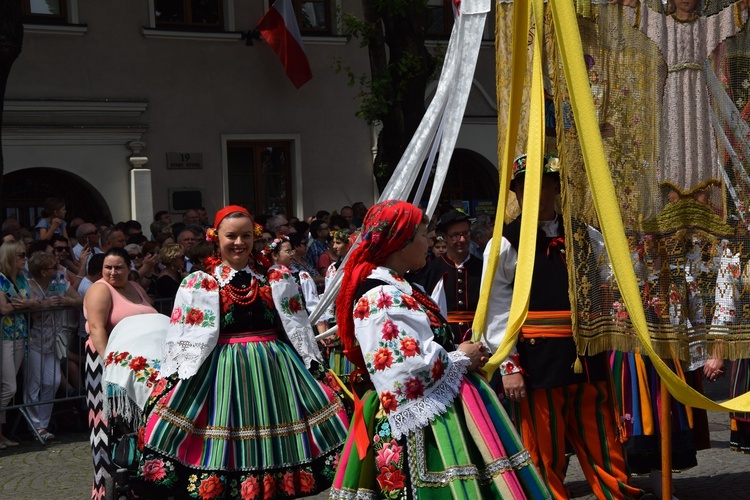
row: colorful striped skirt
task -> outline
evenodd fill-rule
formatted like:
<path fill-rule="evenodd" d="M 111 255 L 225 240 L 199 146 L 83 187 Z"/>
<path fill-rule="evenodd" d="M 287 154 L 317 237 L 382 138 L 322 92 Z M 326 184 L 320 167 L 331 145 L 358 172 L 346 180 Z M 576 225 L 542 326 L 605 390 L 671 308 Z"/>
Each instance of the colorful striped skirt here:
<path fill-rule="evenodd" d="M 659 417 L 661 405 L 660 379 L 653 365 L 647 357 L 637 353 L 625 353 L 614 350 L 609 357 L 612 368 L 615 399 L 620 415 L 621 430 L 627 439 L 625 443 L 628 465 L 633 474 L 647 474 L 654 470 L 661 470 L 660 427 Z M 672 468 L 674 472 L 697 466 L 696 450 L 710 447 L 706 411 L 685 406 L 674 398 L 670 398 L 672 421 Z M 679 362 L 666 361 L 681 379 L 700 391 L 700 373 L 683 371 Z"/>
<path fill-rule="evenodd" d="M 346 436 L 347 421 L 342 404 L 335 394 L 312 377 L 301 360 L 289 346 L 268 335 L 261 339 L 254 337 L 222 339 L 195 375 L 185 380 L 159 381 L 147 406 L 143 436 L 143 454 L 139 467 L 140 482 L 151 488 L 156 485 L 178 498 L 276 498 L 314 494 L 329 487 L 333 477 L 333 466 Z"/>
<path fill-rule="evenodd" d="M 732 450 L 744 453 L 750 453 L 750 413 L 730 413 L 730 420 L 731 429 L 730 434 L 730 446 Z M 750 359 L 741 359 L 733 362 L 730 383 L 730 398 L 734 398 L 750 392 Z"/>
<path fill-rule="evenodd" d="M 452 499 L 518 498 L 545 499 L 550 495 L 508 417 L 493 391 L 477 376 L 469 374 L 464 379 L 454 404 L 443 415 L 436 415 L 429 425 L 398 440 L 394 438 L 387 418 L 374 391 L 367 392 L 363 401 L 365 422 L 370 440 L 365 459 L 360 461 L 355 441 L 351 431 L 341 456 L 330 497 L 334 499 L 374 498 L 403 499 L 409 498 Z"/>
<path fill-rule="evenodd" d="M 341 342 L 337 335 L 322 341 L 322 350 L 328 362 L 328 366 L 339 378 L 343 382 L 348 384 L 351 373 L 356 370 L 356 366 L 345 356 Z"/>

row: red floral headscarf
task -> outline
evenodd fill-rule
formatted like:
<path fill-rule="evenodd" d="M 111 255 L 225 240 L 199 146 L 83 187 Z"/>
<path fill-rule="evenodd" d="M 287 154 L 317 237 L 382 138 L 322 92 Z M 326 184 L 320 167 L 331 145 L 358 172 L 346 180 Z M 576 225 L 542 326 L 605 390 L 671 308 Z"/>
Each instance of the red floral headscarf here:
<path fill-rule="evenodd" d="M 414 238 L 423 218 L 423 213 L 418 207 L 406 202 L 395 200 L 387 200 L 374 205 L 367 213 L 363 222 L 361 243 L 351 254 L 344 268 L 346 279 L 342 281 L 341 289 L 336 301 L 338 333 L 346 355 L 352 362 L 361 367 L 365 366 L 361 351 L 356 344 L 353 320 L 353 305 L 356 299 L 355 295 L 357 290 L 375 268 L 385 262 L 389 256 L 407 246 Z"/>

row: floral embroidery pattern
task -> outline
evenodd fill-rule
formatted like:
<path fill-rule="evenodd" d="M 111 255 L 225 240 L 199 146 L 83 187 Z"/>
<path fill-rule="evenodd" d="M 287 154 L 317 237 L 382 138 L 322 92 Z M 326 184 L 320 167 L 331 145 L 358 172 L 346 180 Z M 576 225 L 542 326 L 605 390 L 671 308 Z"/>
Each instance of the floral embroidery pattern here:
<path fill-rule="evenodd" d="M 300 312 L 303 308 L 302 302 L 299 294 L 296 294 L 291 297 L 284 297 L 281 301 L 281 308 L 284 313 L 288 315 L 292 315 Z"/>
<path fill-rule="evenodd" d="M 416 399 L 417 397 L 421 397 L 424 393 L 424 384 L 422 380 L 418 377 L 414 376 L 415 377 L 410 377 L 404 385 L 404 392 L 407 399 Z"/>
<path fill-rule="evenodd" d="M 354 318 L 359 319 L 363 319 L 369 316 L 370 312 L 370 307 L 368 299 L 365 297 L 361 297 L 358 301 L 353 314 Z"/>
<path fill-rule="evenodd" d="M 205 328 L 212 328 L 215 326 L 216 318 L 215 312 L 210 309 L 203 310 L 183 305 L 184 306 L 177 306 L 173 309 L 170 320 L 170 324 L 183 324 Z"/>
<path fill-rule="evenodd" d="M 378 472 L 376 478 L 383 497 L 391 499 L 401 498 L 405 484 L 406 478 L 403 471 L 404 463 L 404 454 L 403 447 L 393 438 L 388 420 L 384 418 L 376 423 L 376 433 L 373 437 L 373 450 L 375 454 L 376 467 Z"/>
<path fill-rule="evenodd" d="M 383 409 L 387 414 L 392 412 L 396 410 L 398 406 L 398 403 L 394 394 L 390 391 L 386 391 L 380 394 L 380 399 Z"/>
<path fill-rule="evenodd" d="M 252 474 L 230 481 L 230 493 L 232 498 L 241 498 L 242 500 L 269 499 L 280 496 L 285 497 L 294 497 L 301 493 L 312 493 L 316 488 L 314 476 L 309 470 L 300 469 L 298 470 L 287 470 L 283 472 L 271 473 L 265 473 L 262 477 Z"/>
<path fill-rule="evenodd" d="M 189 475 L 187 490 L 190 496 L 194 498 L 207 499 L 205 500 L 223 497 L 225 488 L 226 478 L 213 473 L 204 473 L 199 476 L 195 474 Z"/>
<path fill-rule="evenodd" d="M 380 337 L 375 351 L 365 354 L 366 368 L 371 375 L 388 369 L 422 353 L 422 347 L 419 341 L 404 330 L 399 330 L 399 326 L 390 319 L 386 319 L 380 328 Z M 405 382 L 395 381 L 391 389 L 380 393 L 381 404 L 386 414 L 396 411 L 400 403 L 422 397 L 427 389 L 442 378 L 449 363 L 445 353 L 441 353 L 429 367 L 416 373 Z M 399 291 L 391 293 L 380 290 L 376 296 L 360 297 L 354 312 L 355 318 L 364 319 L 384 308 L 397 308 L 409 310 L 420 310 L 427 312 L 413 297 Z M 433 327 L 434 335 L 440 339 L 441 327 Z"/>
<path fill-rule="evenodd" d="M 146 386 L 150 388 L 154 385 L 159 375 L 160 365 L 160 360 L 152 360 L 150 365 L 147 359 L 141 356 L 132 356 L 128 351 L 122 352 L 117 351 L 108 353 L 107 357 L 105 361 L 105 366 L 118 365 L 122 367 L 126 367 L 135 372 L 135 377 L 137 382 L 146 383 Z"/>
<path fill-rule="evenodd" d="M 508 361 L 500 366 L 501 374 L 506 375 L 519 372 L 524 373 L 520 365 L 520 354 L 516 353 L 512 354 L 508 357 Z"/>
<path fill-rule="evenodd" d="M 443 377 L 445 370 L 445 365 L 440 357 L 435 362 L 431 368 L 430 372 L 433 381 L 438 381 Z"/>
<path fill-rule="evenodd" d="M 268 275 L 268 280 L 272 283 L 281 281 L 287 279 L 291 278 L 291 275 L 286 268 L 281 269 L 278 268 L 269 270 Z"/>
<path fill-rule="evenodd" d="M 331 481 L 334 479 L 336 470 L 338 466 L 340 458 L 340 453 L 335 453 L 327 456 L 325 460 L 323 470 L 321 471 L 321 475 L 328 480 Z"/>
<path fill-rule="evenodd" d="M 218 282 L 214 279 L 202 273 L 194 273 L 185 278 L 183 285 L 183 287 L 190 288 L 195 290 L 216 291 L 219 287 Z"/>
<path fill-rule="evenodd" d="M 400 333 L 396 324 L 389 319 L 385 321 L 381 330 L 382 336 L 384 340 L 389 341 L 394 339 L 398 337 L 399 333 Z"/>
<path fill-rule="evenodd" d="M 269 309 L 273 309 L 275 306 L 272 294 L 271 286 L 266 285 L 259 288 L 259 293 L 261 298 L 265 304 Z"/>
<path fill-rule="evenodd" d="M 176 473 L 174 464 L 170 461 L 157 458 L 142 462 L 139 467 L 139 476 L 143 477 L 145 480 L 154 482 L 166 487 L 173 487 L 178 478 Z"/>
<path fill-rule="evenodd" d="M 319 488 L 311 467 L 303 468 L 293 468 L 277 472 L 249 473 L 229 477 L 225 474 L 213 472 L 192 472 L 187 477 L 186 491 L 189 497 L 198 499 L 237 498 L 244 500 L 254 500 L 278 498 L 292 498 L 312 494 Z M 143 460 L 139 467 L 139 476 L 146 480 L 167 488 L 174 488 L 179 479 L 176 469 L 176 464 L 170 460 L 159 456 Z M 332 480 L 339 461 L 339 453 L 330 453 L 319 471 L 325 477 Z"/>
<path fill-rule="evenodd" d="M 372 374 L 375 371 L 383 370 L 392 366 L 393 360 L 393 355 L 391 350 L 385 347 L 381 347 L 373 356 L 373 360 L 374 370 L 370 370 Z M 370 364 L 368 361 L 368 371 Z"/>

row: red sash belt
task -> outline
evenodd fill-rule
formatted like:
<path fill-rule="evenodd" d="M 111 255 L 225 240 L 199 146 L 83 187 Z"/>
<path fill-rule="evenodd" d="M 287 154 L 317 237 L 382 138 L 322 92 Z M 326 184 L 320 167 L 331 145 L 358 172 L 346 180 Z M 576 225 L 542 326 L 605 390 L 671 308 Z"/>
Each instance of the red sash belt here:
<path fill-rule="evenodd" d="M 219 338 L 217 343 L 221 344 L 250 343 L 257 342 L 265 342 L 272 341 L 277 339 L 277 334 L 276 330 L 265 330 L 261 331 L 244 332 L 229 334 L 222 334 Z"/>
<path fill-rule="evenodd" d="M 522 339 L 541 338 L 561 338 L 572 337 L 572 327 L 571 314 L 568 309 L 563 311 L 529 311 L 526 320 L 521 328 L 521 332 L 520 336 Z"/>

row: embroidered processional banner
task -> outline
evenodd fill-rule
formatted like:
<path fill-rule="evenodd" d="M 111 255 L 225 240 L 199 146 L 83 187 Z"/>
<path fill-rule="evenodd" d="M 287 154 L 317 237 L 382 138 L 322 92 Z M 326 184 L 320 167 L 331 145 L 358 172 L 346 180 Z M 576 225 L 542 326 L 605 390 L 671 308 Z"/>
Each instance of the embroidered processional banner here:
<path fill-rule="evenodd" d="M 578 21 L 589 85 L 598 124 L 627 239 L 653 350 L 663 358 L 678 358 L 691 368 L 699 367 L 711 354 L 727 359 L 750 358 L 750 213 L 747 206 L 750 199 L 750 126 L 750 30 L 744 27 L 748 12 L 727 0 L 704 2 L 686 22 L 666 11 L 675 8 L 657 1 L 622 0 L 624 4 L 578 2 Z M 552 16 L 546 4 L 543 31 L 532 25 L 527 42 L 530 60 L 535 37 L 543 36 L 543 65 L 546 114 L 546 152 L 560 157 L 563 175 L 562 207 L 566 223 L 567 262 L 573 279 L 571 289 L 579 352 L 591 354 L 612 349 L 628 351 L 641 347 L 606 253 L 595 236 L 604 221 L 598 220 L 580 144 L 579 129 L 574 119 Z M 512 62 L 513 3 L 499 3 L 497 13 L 498 109 L 507 109 L 510 74 L 505 70 Z M 528 136 L 529 99 L 524 97 L 514 155 L 525 152 Z M 500 159 L 503 155 L 504 122 L 500 120 Z M 507 215 L 518 213 L 511 199 Z"/>

